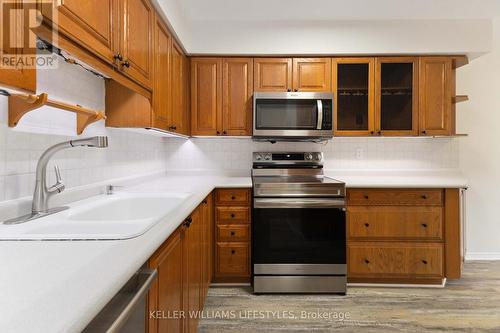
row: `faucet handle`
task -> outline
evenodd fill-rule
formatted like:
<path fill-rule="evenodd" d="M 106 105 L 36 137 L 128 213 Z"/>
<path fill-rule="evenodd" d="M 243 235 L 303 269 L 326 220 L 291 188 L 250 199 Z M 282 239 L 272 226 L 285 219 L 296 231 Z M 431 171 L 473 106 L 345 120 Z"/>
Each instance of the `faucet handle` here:
<path fill-rule="evenodd" d="M 53 193 L 55 192 L 60 193 L 64 191 L 65 190 L 65 186 L 62 180 L 62 179 L 59 167 L 56 165 L 55 164 L 54 168 L 56 179 L 56 183 L 49 188 L 48 191 L 49 193 Z"/>
<path fill-rule="evenodd" d="M 56 179 L 56 183 L 58 184 L 62 183 L 62 179 L 59 167 L 58 165 L 55 165 L 54 168 Z"/>

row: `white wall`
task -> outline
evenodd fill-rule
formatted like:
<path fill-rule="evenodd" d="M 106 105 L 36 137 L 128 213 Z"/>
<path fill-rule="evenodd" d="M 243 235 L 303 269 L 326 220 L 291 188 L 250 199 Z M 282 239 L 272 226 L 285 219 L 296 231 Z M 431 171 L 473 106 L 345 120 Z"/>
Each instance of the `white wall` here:
<path fill-rule="evenodd" d="M 138 134 L 116 129 L 108 129 L 104 127 L 104 122 L 100 121 L 88 127 L 82 136 L 109 135 L 109 149 L 75 148 L 56 153 L 50 166 L 50 181 L 54 182 L 53 164 L 58 164 L 61 168 L 63 179 L 68 188 L 94 183 L 116 178 L 165 171 L 165 145 L 161 138 Z M 8 108 L 7 97 L 0 96 L 0 201 L 10 200 L 32 195 L 34 188 L 36 162 L 44 150 L 53 144 L 75 138 L 76 130 L 75 114 L 51 108 L 42 108 L 27 114 L 16 128 L 12 129 L 7 127 Z M 58 70 L 38 70 L 38 92 L 48 92 L 50 98 L 104 110 L 104 87 L 103 80 L 85 71 L 79 67 L 61 62 Z"/>
<path fill-rule="evenodd" d="M 296 21 L 231 21 L 192 21 L 192 40 L 187 51 L 196 54 L 386 54 L 400 54 L 417 53 L 432 54 L 438 53 L 447 54 L 468 54 L 474 57 L 491 50 L 491 20 L 408 20 L 336 21 L 332 20 Z"/>
<path fill-rule="evenodd" d="M 275 144 L 264 142 L 254 142 L 250 139 L 208 139 L 196 138 L 188 140 L 169 138 L 167 142 L 167 172 L 175 170 L 208 171 L 215 173 L 227 173 L 250 174 L 252 158 L 252 152 L 261 151 L 322 151 L 325 155 L 325 170 L 419 170 L 458 169 L 458 142 L 451 138 L 335 138 L 326 144 L 279 142 Z"/>
<path fill-rule="evenodd" d="M 500 141 L 499 137 L 500 129 L 500 18 L 494 20 L 493 52 L 474 60 L 470 64 L 459 69 L 457 73 L 457 93 L 469 95 L 470 101 L 457 105 L 459 131 L 470 135 L 460 140 L 460 166 L 465 176 L 469 179 L 470 185 L 467 195 L 468 204 L 467 215 L 468 230 L 467 235 L 469 253 L 471 258 L 495 258 L 500 259 L 500 217 L 498 210 L 500 206 Z"/>

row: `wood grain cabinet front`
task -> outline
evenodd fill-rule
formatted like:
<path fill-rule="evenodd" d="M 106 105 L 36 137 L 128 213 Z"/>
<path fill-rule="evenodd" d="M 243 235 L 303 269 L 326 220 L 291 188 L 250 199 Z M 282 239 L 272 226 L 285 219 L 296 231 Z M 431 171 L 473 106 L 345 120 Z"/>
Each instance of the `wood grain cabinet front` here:
<path fill-rule="evenodd" d="M 331 58 L 293 58 L 293 91 L 327 92 L 331 91 Z"/>
<path fill-rule="evenodd" d="M 349 243 L 348 254 L 349 258 L 348 273 L 350 278 L 368 277 L 373 278 L 389 278 L 393 277 L 408 278 L 442 278 L 444 270 L 443 261 L 443 244 L 422 244 L 416 243 L 412 244 L 400 243 L 367 243 L 369 244 Z"/>
<path fill-rule="evenodd" d="M 347 196 L 348 205 L 420 205 L 424 206 L 428 205 L 435 206 L 443 206 L 443 189 L 349 189 Z"/>
<path fill-rule="evenodd" d="M 215 196 L 215 208 L 216 238 L 215 261 L 215 268 L 214 281 L 221 283 L 245 283 L 250 281 L 251 243 L 251 206 L 250 202 L 251 196 L 251 189 L 242 188 L 228 189 L 217 189 Z"/>
<path fill-rule="evenodd" d="M 443 211 L 441 207 L 387 206 L 353 206 L 348 208 L 347 214 L 348 236 L 350 239 L 381 240 L 388 239 L 397 240 L 408 239 L 406 240 L 437 241 L 443 240 Z"/>
<path fill-rule="evenodd" d="M 292 58 L 254 58 L 254 91 L 265 92 L 282 92 L 291 91 L 292 87 Z"/>

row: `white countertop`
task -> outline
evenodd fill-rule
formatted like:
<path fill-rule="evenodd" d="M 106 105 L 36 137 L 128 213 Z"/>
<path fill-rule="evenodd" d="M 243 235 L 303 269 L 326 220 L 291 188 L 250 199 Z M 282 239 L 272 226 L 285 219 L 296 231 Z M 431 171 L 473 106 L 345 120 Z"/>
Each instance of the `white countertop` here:
<path fill-rule="evenodd" d="M 145 233 L 135 238 L 127 240 L 99 241 L 0 241 L 0 331 L 4 333 L 11 332 L 80 332 L 121 287 L 147 260 L 154 252 L 211 191 L 216 187 L 225 188 L 252 187 L 251 177 L 197 176 L 177 175 L 157 178 L 126 190 L 133 192 L 191 192 L 195 194 L 182 203 L 180 207 L 164 218 Z M 433 172 L 351 172 L 330 170 L 325 172 L 328 176 L 345 181 L 348 187 L 464 187 L 468 184 L 459 173 L 447 171 Z"/>
<path fill-rule="evenodd" d="M 340 170 L 325 170 L 325 175 L 338 180 L 345 182 L 347 188 L 463 188 L 467 187 L 467 179 L 462 175 L 460 171 L 453 169 L 444 169 L 442 170 L 427 170 L 389 171 L 383 170 L 379 171 L 369 170 L 362 171 Z"/>
<path fill-rule="evenodd" d="M 203 177 L 164 177 L 151 182 L 129 188 L 128 191 L 156 191 L 167 192 L 178 191 L 195 193 L 174 212 L 164 218 L 143 235 L 128 240 L 110 241 L 0 241 L 0 329 L 1 333 L 36 332 L 80 332 L 121 287 L 148 259 L 153 253 L 215 187 L 251 187 L 251 177 L 226 177 L 207 176 Z"/>

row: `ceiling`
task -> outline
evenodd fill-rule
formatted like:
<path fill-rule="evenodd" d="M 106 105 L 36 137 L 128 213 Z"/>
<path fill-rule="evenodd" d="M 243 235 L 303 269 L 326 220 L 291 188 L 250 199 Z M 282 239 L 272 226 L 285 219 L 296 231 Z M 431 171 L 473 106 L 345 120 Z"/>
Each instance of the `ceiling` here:
<path fill-rule="evenodd" d="M 360 0 L 240 0 L 179 0 L 178 4 L 183 15 L 188 21 L 204 21 L 208 20 L 221 21 L 248 20 L 252 21 L 271 20 L 291 20 L 295 21 L 326 20 L 372 20 L 401 19 L 487 19 L 500 16 L 500 0 Z"/>

